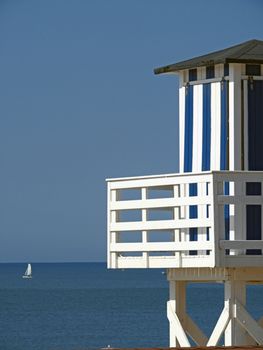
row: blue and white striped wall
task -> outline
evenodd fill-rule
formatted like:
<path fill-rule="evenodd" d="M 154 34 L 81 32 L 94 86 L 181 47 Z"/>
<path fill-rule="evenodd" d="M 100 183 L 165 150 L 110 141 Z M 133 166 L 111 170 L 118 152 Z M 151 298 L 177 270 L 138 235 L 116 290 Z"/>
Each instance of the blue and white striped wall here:
<path fill-rule="evenodd" d="M 222 76 L 223 72 L 222 66 L 215 69 L 217 76 L 212 79 L 204 79 L 204 68 L 198 69 L 199 78 L 195 81 L 188 81 L 188 71 L 180 72 L 179 106 L 180 144 L 179 148 L 180 172 L 199 172 L 213 170 L 263 170 L 263 65 L 261 69 L 262 75 L 253 76 L 252 82 L 250 76 L 246 75 L 246 64 L 229 64 L 229 73 L 227 77 Z M 226 236 L 235 239 L 261 239 L 261 230 L 255 230 L 255 225 L 260 228 L 261 215 L 255 214 L 256 208 L 248 208 L 247 220 L 253 222 L 253 230 L 248 230 L 239 237 L 229 229 L 229 216 L 231 221 L 234 217 L 234 207 L 225 209 L 226 225 Z M 205 233 L 192 229 L 187 234 L 190 240 L 204 239 Z M 197 208 L 194 206 L 189 209 L 189 218 L 198 217 Z M 198 190 L 194 184 L 189 187 L 190 195 L 198 195 Z M 234 194 L 234 189 L 230 187 L 225 189 L 227 193 Z"/>
<path fill-rule="evenodd" d="M 249 77 L 246 73 L 246 64 L 229 64 L 229 76 L 223 76 L 223 68 L 216 67 L 217 76 L 213 79 L 204 79 L 203 68 L 199 68 L 199 80 L 187 82 L 187 71 L 180 72 L 179 107 L 179 123 L 180 127 L 179 136 L 180 140 L 179 151 L 180 164 L 179 168 L 180 172 L 198 172 L 208 170 L 263 170 L 263 154 L 261 150 L 263 146 L 262 130 L 263 86 L 263 65 L 261 65 L 261 76 L 253 76 L 252 85 Z"/>
<path fill-rule="evenodd" d="M 198 172 L 212 170 L 227 170 L 228 157 L 228 81 L 190 85 L 185 86 L 180 89 L 180 104 L 181 108 L 180 129 L 180 172 Z"/>

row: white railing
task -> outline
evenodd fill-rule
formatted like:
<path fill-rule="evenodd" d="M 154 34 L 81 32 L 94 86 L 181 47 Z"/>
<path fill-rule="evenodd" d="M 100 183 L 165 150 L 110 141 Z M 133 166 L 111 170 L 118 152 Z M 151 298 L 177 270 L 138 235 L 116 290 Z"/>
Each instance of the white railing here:
<path fill-rule="evenodd" d="M 234 266 L 263 266 L 263 260 L 258 249 L 263 249 L 263 240 L 247 240 L 247 206 L 260 206 L 262 212 L 263 199 L 261 192 L 263 181 L 263 172 L 205 172 L 200 174 L 189 173 L 114 179 L 108 180 L 108 268 L 160 268 Z M 225 240 L 228 235 L 230 240 Z"/>

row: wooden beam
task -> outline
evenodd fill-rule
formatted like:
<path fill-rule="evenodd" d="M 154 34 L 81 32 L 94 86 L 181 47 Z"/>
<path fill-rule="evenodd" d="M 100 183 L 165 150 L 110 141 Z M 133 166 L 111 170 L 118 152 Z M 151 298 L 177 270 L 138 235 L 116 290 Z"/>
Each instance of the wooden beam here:
<path fill-rule="evenodd" d="M 176 314 L 173 310 L 170 304 L 170 301 L 168 301 L 167 304 L 167 314 L 169 321 L 170 322 L 172 323 L 175 328 L 176 326 L 176 336 L 179 343 L 181 347 L 189 347 L 191 346 L 186 334 L 178 317 Z"/>
<path fill-rule="evenodd" d="M 263 330 L 261 326 L 254 320 L 243 306 L 237 301 L 236 302 L 236 317 L 239 323 L 250 335 L 259 345 L 263 345 Z"/>
<path fill-rule="evenodd" d="M 230 318 L 229 317 L 229 309 L 228 305 L 225 305 L 224 309 L 222 311 L 220 316 L 212 333 L 207 343 L 207 346 L 216 346 L 218 343 L 220 339 L 228 324 Z"/>
<path fill-rule="evenodd" d="M 207 336 L 206 336 L 193 320 L 192 320 L 188 314 L 185 315 L 185 320 L 184 325 L 187 333 L 193 340 L 198 346 L 204 346 L 207 344 L 208 340 Z"/>

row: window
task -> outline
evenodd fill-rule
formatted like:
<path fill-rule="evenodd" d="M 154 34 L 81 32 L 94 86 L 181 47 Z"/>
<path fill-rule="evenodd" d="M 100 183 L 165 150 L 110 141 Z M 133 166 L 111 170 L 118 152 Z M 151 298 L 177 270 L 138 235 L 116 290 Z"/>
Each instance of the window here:
<path fill-rule="evenodd" d="M 228 76 L 229 74 L 229 64 L 224 64 L 224 76 Z"/>
<path fill-rule="evenodd" d="M 206 69 L 206 79 L 211 79 L 215 77 L 215 71 L 214 66 L 207 66 Z"/>
<path fill-rule="evenodd" d="M 261 69 L 260 65 L 256 64 L 246 64 L 246 75 L 251 76 L 260 76 L 261 74 Z"/>
<path fill-rule="evenodd" d="M 189 81 L 196 81 L 197 79 L 197 69 L 190 69 L 189 72 Z"/>

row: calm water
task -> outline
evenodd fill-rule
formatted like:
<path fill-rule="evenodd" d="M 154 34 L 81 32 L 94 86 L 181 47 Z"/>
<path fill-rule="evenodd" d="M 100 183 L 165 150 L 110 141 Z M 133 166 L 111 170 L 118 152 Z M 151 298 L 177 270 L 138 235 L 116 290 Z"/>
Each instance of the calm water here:
<path fill-rule="evenodd" d="M 26 264 L 0 264 L 0 350 L 73 350 L 96 349 L 105 347 L 109 344 L 113 347 L 149 347 L 168 346 L 168 322 L 166 318 L 166 303 L 168 296 L 168 286 L 165 275 L 159 270 L 106 270 L 106 265 L 101 263 L 74 264 L 32 264 L 34 277 L 31 281 L 20 278 L 26 268 Z M 223 302 L 223 290 L 221 285 L 217 284 L 209 285 L 195 284 L 188 287 L 189 302 L 188 306 L 189 312 L 206 333 L 210 332 L 222 308 Z M 263 313 L 263 287 L 250 287 L 248 290 L 249 308 L 255 317 L 259 318 Z"/>

